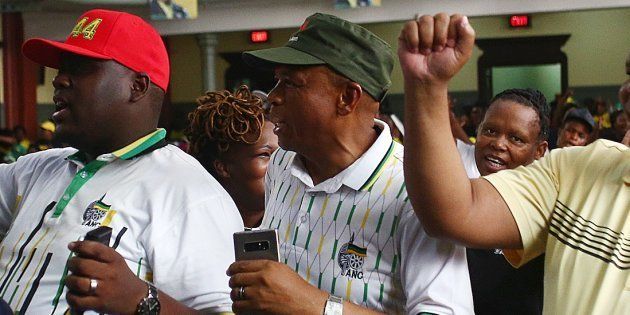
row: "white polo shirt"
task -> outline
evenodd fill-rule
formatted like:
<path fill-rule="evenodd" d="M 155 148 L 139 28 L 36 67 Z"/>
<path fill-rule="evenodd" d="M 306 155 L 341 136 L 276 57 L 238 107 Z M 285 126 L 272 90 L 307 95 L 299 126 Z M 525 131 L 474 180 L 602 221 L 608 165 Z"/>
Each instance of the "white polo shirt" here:
<path fill-rule="evenodd" d="M 359 305 L 390 314 L 399 313 L 473 314 L 471 291 L 464 248 L 427 236 L 413 210 L 407 197 L 403 174 L 403 146 L 392 140 L 389 129 L 385 123 L 376 120 L 375 125 L 381 131 L 378 139 L 357 161 L 334 177 L 315 186 L 296 153 L 279 149 L 273 155 L 267 171 L 266 184 L 266 210 L 261 227 L 279 229 L 281 261 L 290 266 L 312 285 Z"/>
<path fill-rule="evenodd" d="M 131 270 L 141 278 L 151 281 L 160 289 L 188 306 L 199 309 L 206 308 L 217 312 L 231 310 L 226 269 L 234 260 L 231 233 L 243 230 L 243 224 L 235 204 L 214 178 L 210 176 L 196 160 L 179 149 L 164 142 L 165 130 L 159 129 L 124 148 L 110 154 L 104 154 L 88 164 L 82 162 L 82 154 L 75 149 L 54 149 L 23 156 L 14 164 L 0 165 L 0 230 L 6 234 L 0 246 L 0 295 L 19 314 L 63 314 L 66 310 L 64 278 L 66 274 L 66 264 L 70 254 L 66 245 L 100 225 L 112 227 L 113 231 L 110 246 L 123 256 Z"/>

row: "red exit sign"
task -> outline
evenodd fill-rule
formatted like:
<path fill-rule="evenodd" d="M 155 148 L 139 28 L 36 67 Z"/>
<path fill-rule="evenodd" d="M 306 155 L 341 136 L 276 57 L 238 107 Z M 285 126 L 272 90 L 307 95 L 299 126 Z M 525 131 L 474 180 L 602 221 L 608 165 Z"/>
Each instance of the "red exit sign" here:
<path fill-rule="evenodd" d="M 510 27 L 515 28 L 531 27 L 531 16 L 529 15 L 511 15 L 509 19 L 509 23 Z"/>
<path fill-rule="evenodd" d="M 253 43 L 264 43 L 268 42 L 269 38 L 269 32 L 265 30 L 260 30 L 256 31 L 251 31 L 250 34 L 250 41 Z"/>

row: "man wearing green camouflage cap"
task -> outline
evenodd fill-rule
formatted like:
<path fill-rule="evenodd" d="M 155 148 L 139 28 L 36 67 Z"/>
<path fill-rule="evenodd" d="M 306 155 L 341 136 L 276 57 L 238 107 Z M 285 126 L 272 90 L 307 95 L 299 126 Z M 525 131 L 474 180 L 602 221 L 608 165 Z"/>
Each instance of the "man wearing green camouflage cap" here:
<path fill-rule="evenodd" d="M 248 52 L 243 57 L 246 62 L 255 66 L 273 69 L 278 82 L 269 95 L 272 119 L 281 148 L 271 156 L 265 182 L 266 208 L 261 228 L 277 229 L 280 243 L 280 263 L 260 260 L 235 262 L 228 270 L 234 312 L 260 312 L 290 314 L 389 313 L 403 313 L 468 314 L 473 312 L 464 248 L 428 237 L 416 218 L 407 198 L 402 167 L 402 145 L 393 141 L 387 124 L 375 119 L 380 103 L 391 84 L 390 76 L 394 59 L 390 46 L 371 32 L 357 25 L 330 15 L 316 14 L 309 17 L 284 47 Z"/>

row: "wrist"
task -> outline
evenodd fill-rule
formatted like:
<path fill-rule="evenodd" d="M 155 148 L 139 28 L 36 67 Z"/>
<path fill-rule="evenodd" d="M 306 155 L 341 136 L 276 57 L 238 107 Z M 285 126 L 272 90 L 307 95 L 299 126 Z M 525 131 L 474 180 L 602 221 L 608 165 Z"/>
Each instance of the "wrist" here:
<path fill-rule="evenodd" d="M 134 314 L 143 315 L 156 315 L 160 314 L 161 307 L 159 299 L 159 293 L 156 287 L 152 284 L 148 282 L 145 282 L 146 286 L 143 296 L 140 300 L 136 307 Z"/>
<path fill-rule="evenodd" d="M 442 113 L 448 113 L 448 85 L 446 84 L 433 82 L 429 84 L 416 84 L 405 82 L 405 103 L 405 113 L 409 113 L 413 116 L 420 114 L 432 116 L 435 115 L 442 115 Z M 404 118 L 408 118 L 406 114 Z"/>
<path fill-rule="evenodd" d="M 423 96 L 438 96 L 444 94 L 445 97 L 448 92 L 448 81 L 444 81 L 422 80 L 415 79 L 411 80 L 404 80 L 404 87 L 405 93 L 412 93 L 416 95 Z"/>
<path fill-rule="evenodd" d="M 420 78 L 412 76 L 410 77 L 404 77 L 404 85 L 405 89 L 414 90 L 426 91 L 427 92 L 431 90 L 447 90 L 450 80 L 444 80 L 433 78 Z"/>
<path fill-rule="evenodd" d="M 344 302 L 342 298 L 331 294 L 328 297 L 324 308 L 323 315 L 343 315 L 343 304 Z"/>

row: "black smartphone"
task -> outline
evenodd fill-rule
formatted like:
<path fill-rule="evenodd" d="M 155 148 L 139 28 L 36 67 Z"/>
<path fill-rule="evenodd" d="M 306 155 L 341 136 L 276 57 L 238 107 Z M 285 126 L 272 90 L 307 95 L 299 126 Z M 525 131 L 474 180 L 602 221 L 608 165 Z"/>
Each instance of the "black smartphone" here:
<path fill-rule="evenodd" d="M 251 230 L 239 232 L 233 234 L 235 255 L 236 261 L 245 260 L 267 259 L 268 260 L 279 261 L 279 251 L 277 230 L 264 230 Z"/>
<path fill-rule="evenodd" d="M 107 246 L 109 246 L 109 243 L 111 238 L 112 232 L 112 228 L 105 226 L 100 226 L 95 229 L 90 231 L 85 235 L 84 240 L 89 241 L 93 241 L 98 242 Z"/>

